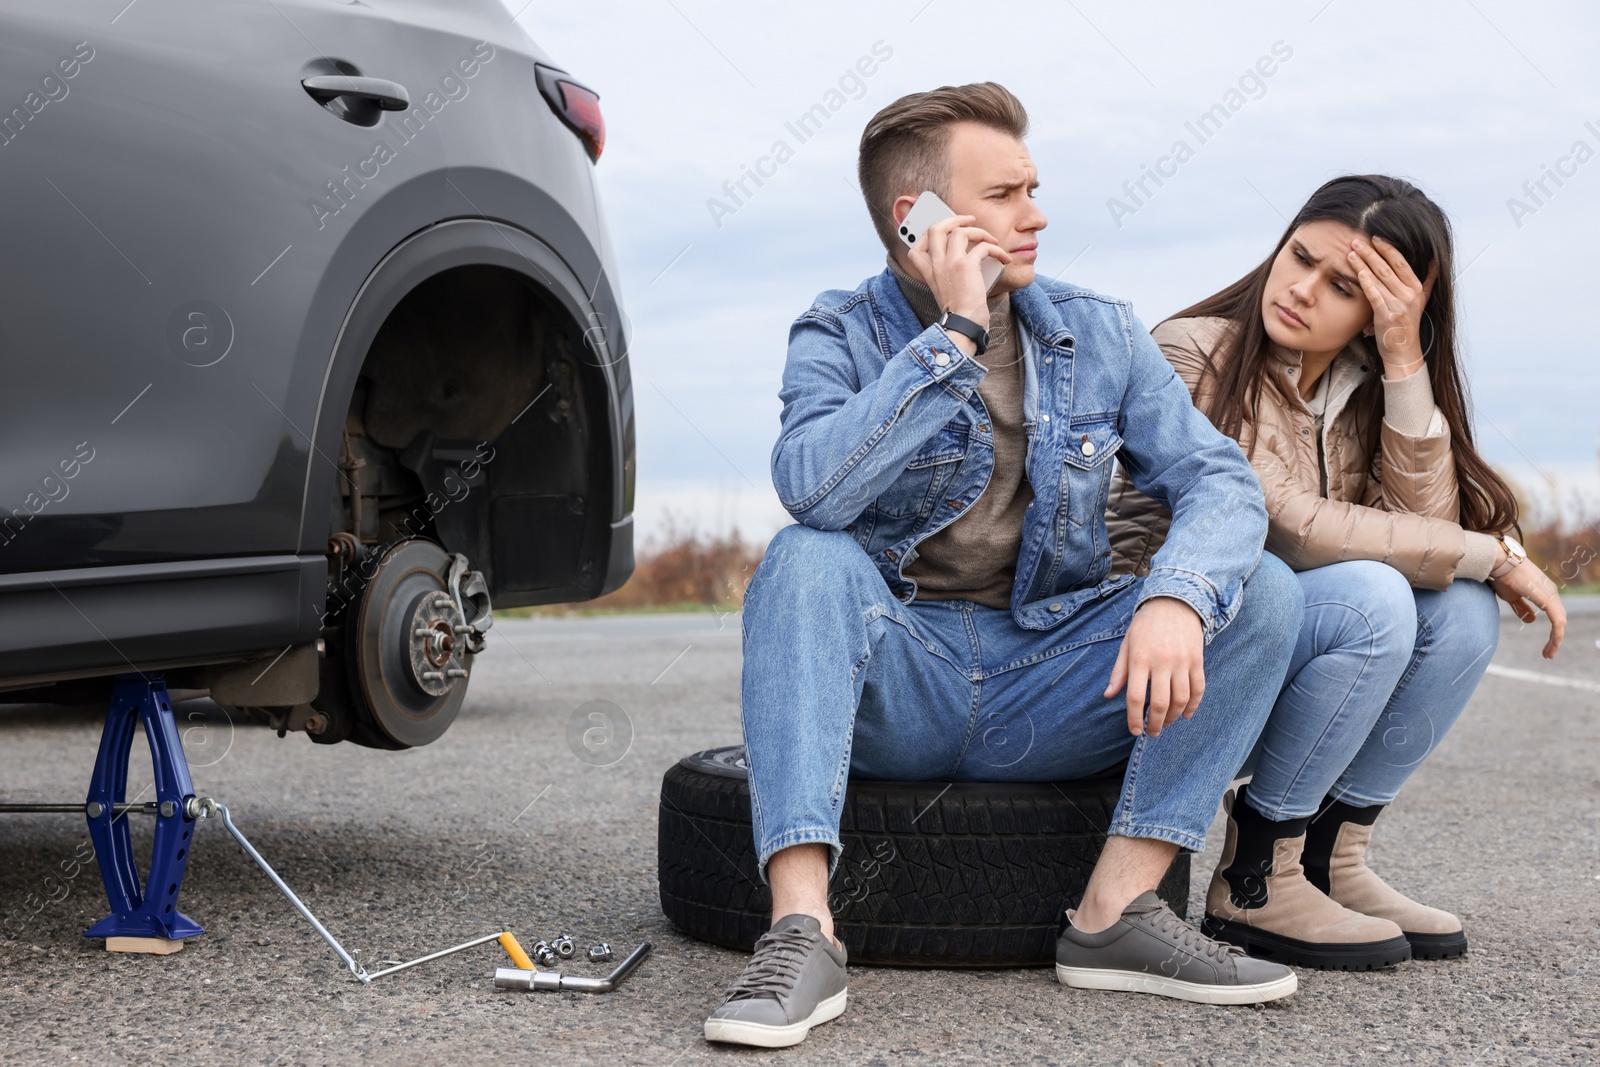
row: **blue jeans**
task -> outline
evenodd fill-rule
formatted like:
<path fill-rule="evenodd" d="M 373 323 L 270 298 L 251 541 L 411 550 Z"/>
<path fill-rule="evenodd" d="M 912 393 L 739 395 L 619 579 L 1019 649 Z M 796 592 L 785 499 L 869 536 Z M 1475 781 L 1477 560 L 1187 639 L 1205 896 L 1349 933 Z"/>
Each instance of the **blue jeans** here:
<path fill-rule="evenodd" d="M 1315 814 L 1326 796 L 1357 806 L 1387 805 L 1458 718 L 1496 651 L 1500 619 L 1493 592 L 1485 583 L 1461 578 L 1442 591 L 1413 588 L 1395 568 L 1375 561 L 1348 561 L 1298 573 L 1305 601 L 1305 616 L 1282 691 L 1244 771 L 1255 771 L 1246 798 L 1263 816 L 1279 821 Z"/>
<path fill-rule="evenodd" d="M 1109 834 L 1162 840 L 1199 851 L 1222 793 L 1252 747 L 1282 682 L 1303 613 L 1300 585 L 1283 562 L 1266 553 L 1246 584 L 1239 613 L 1206 645 L 1206 694 L 1193 718 L 1171 723 L 1155 738 L 1128 733 L 1125 696 L 1101 696 L 1143 587 L 1139 580 L 1087 605 L 1065 623 L 1047 632 L 1020 627 L 1008 611 L 961 600 L 897 600 L 869 556 L 848 533 L 791 524 L 775 534 L 744 595 L 742 717 L 749 762 L 754 836 L 763 878 L 772 853 L 804 842 L 830 845 L 830 873 L 842 853 L 838 829 L 847 776 L 886 780 L 1052 781 L 1085 777 L 1129 761 Z"/>

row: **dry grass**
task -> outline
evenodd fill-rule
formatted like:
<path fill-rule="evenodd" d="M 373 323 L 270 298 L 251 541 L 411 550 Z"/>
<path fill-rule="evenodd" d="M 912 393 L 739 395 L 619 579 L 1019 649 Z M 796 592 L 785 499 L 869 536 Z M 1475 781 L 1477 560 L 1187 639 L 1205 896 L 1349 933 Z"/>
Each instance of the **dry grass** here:
<path fill-rule="evenodd" d="M 1563 595 L 1600 592 L 1600 534 L 1593 525 L 1573 528 L 1552 523 L 1539 528 L 1525 529 L 1524 545 L 1531 561 L 1540 565 L 1560 587 Z"/>
<path fill-rule="evenodd" d="M 574 605 L 550 605 L 527 609 L 514 609 L 507 614 L 549 616 L 627 612 L 698 611 L 702 610 L 737 611 L 741 607 L 745 589 L 767 546 L 745 540 L 737 532 L 719 536 L 704 535 L 694 528 L 686 530 L 670 515 L 663 533 L 639 548 L 634 574 L 620 589 L 594 600 Z"/>
<path fill-rule="evenodd" d="M 1559 586 L 1563 595 L 1600 592 L 1600 503 L 1589 494 L 1570 486 L 1564 488 L 1546 477 L 1543 484 L 1535 483 L 1536 493 L 1530 493 L 1528 486 L 1512 480 L 1522 518 L 1521 538 L 1531 561 L 1539 565 Z"/>
<path fill-rule="evenodd" d="M 665 530 L 640 549 L 634 574 L 619 590 L 585 603 L 509 610 L 506 614 L 516 616 L 554 616 L 620 613 L 715 610 L 739 611 L 749 581 L 765 550 L 765 543 L 746 541 L 736 533 L 719 536 L 705 535 L 669 516 Z M 1564 594 L 1600 592 L 1600 525 L 1571 526 L 1552 519 L 1524 529 L 1524 541 L 1531 558 L 1560 585 Z"/>

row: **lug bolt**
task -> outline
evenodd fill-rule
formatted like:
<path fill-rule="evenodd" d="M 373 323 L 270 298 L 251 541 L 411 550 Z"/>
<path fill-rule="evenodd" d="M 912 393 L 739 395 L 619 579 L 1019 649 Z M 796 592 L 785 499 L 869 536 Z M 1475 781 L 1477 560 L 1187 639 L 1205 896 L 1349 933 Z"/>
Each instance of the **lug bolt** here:
<path fill-rule="evenodd" d="M 562 934 L 551 942 L 551 947 L 558 956 L 563 959 L 570 959 L 576 954 L 575 944 L 570 934 Z"/>
<path fill-rule="evenodd" d="M 542 967 L 549 968 L 555 967 L 558 962 L 557 954 L 548 941 L 540 940 L 533 946 L 531 954 L 536 964 Z"/>
<path fill-rule="evenodd" d="M 589 947 L 588 956 L 590 962 L 597 963 L 610 962 L 613 956 L 612 948 L 608 943 L 603 942 Z"/>

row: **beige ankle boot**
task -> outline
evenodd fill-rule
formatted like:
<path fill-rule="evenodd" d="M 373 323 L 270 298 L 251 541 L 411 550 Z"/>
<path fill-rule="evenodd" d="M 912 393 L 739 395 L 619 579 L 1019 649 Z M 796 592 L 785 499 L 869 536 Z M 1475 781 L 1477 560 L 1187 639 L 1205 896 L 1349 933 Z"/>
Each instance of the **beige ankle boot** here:
<path fill-rule="evenodd" d="M 1223 855 L 1208 889 L 1203 931 L 1207 936 L 1242 946 L 1252 955 L 1294 965 L 1327 969 L 1364 970 L 1396 964 L 1410 958 L 1410 943 L 1398 925 L 1387 919 L 1369 916 L 1340 905 L 1307 880 L 1301 862 L 1309 817 L 1273 822 L 1244 802 L 1245 787 L 1241 788 L 1230 807 Z"/>
<path fill-rule="evenodd" d="M 1467 938 L 1460 920 L 1451 913 L 1415 902 L 1387 885 L 1364 861 L 1373 830 L 1373 823 L 1384 806 L 1354 807 L 1343 802 L 1327 800 L 1310 825 L 1303 857 L 1308 879 L 1344 907 L 1368 916 L 1385 918 L 1398 925 L 1411 945 L 1413 958 L 1433 960 L 1459 956 L 1467 950 Z"/>

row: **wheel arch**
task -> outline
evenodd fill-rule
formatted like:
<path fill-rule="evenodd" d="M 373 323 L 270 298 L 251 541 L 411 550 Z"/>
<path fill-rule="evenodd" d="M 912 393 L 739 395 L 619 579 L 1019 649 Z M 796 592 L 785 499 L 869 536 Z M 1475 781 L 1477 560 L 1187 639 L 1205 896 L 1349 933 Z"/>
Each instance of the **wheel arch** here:
<path fill-rule="evenodd" d="M 454 270 L 488 268 L 512 273 L 559 311 L 560 325 L 581 357 L 575 361 L 593 396 L 603 397 L 604 427 L 595 427 L 588 460 L 599 468 L 604 484 L 603 512 L 586 536 L 581 558 L 601 560 L 600 574 L 563 596 L 515 595 L 500 600 L 509 604 L 598 596 L 621 585 L 633 570 L 631 496 L 633 441 L 631 382 L 626 359 L 626 328 L 607 328 L 622 323 L 615 290 L 595 251 L 580 234 L 560 226 L 592 258 L 595 275 L 587 289 L 568 261 L 548 243 L 510 220 L 464 215 L 435 222 L 408 235 L 383 256 L 361 284 L 338 331 L 319 389 L 301 511 L 300 542 L 303 551 L 321 551 L 327 543 L 327 501 L 337 493 L 339 473 L 331 457 L 338 456 L 346 415 L 373 346 L 390 317 L 420 287 Z"/>

